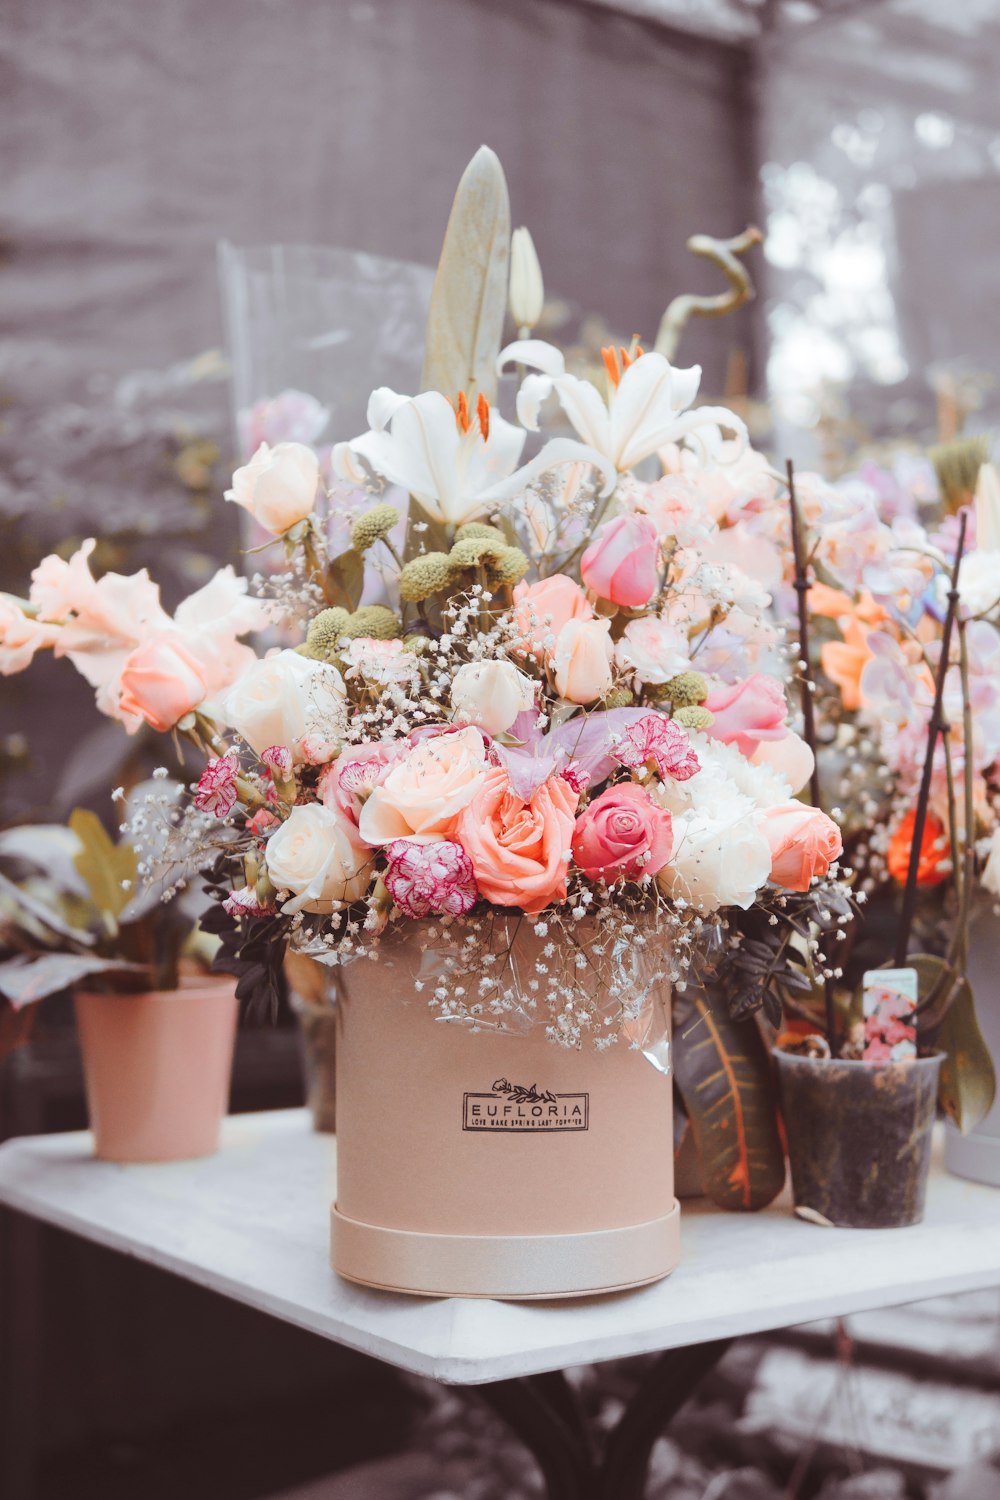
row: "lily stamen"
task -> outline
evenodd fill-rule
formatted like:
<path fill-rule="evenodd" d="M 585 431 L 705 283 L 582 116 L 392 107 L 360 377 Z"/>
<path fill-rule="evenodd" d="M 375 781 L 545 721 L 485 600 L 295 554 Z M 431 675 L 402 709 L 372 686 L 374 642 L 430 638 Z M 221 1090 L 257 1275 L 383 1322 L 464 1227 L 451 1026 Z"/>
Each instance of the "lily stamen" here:
<path fill-rule="evenodd" d="M 484 442 L 488 440 L 490 427 L 490 412 L 489 403 L 484 393 L 479 393 L 476 409 L 480 430 Z"/>

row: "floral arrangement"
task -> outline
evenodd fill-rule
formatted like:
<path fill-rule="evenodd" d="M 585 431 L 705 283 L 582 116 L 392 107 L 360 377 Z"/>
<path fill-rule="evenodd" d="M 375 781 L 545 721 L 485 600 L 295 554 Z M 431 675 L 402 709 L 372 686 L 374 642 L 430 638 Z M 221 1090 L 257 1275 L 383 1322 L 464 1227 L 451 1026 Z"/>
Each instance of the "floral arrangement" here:
<path fill-rule="evenodd" d="M 69 560 L 44 559 L 25 598 L 0 604 L 0 667 L 20 671 L 40 648 L 68 657 L 95 687 L 99 706 L 133 732 L 142 723 L 190 742 L 208 761 L 168 820 L 186 854 L 213 868 L 214 920 L 247 991 L 266 992 L 286 945 L 331 965 L 372 957 L 392 934 L 415 929 L 436 958 L 427 997 L 438 1014 L 481 1026 L 544 1023 L 556 1042 L 606 1044 L 643 1016 L 653 984 L 740 944 L 739 915 L 752 910 L 785 936 L 785 960 L 812 978 L 833 973 L 818 936 L 847 919 L 836 822 L 798 797 L 814 769 L 811 751 L 790 725 L 787 652 L 746 535 L 759 538 L 724 496 L 754 515 L 756 484 L 771 482 L 733 412 L 695 405 L 701 375 L 637 344 L 605 350 L 603 388 L 568 371 L 561 351 L 529 336 L 540 307 L 540 272 L 519 231 L 511 293 L 519 339 L 500 349 L 510 235 L 484 230 L 482 201 L 462 183 L 438 272 L 422 394 L 372 393 L 366 433 L 332 448 L 328 486 L 315 451 L 302 441 L 261 442 L 226 494 L 272 537 L 285 565 L 248 585 L 226 569 L 168 616 L 148 576 L 92 578 L 88 543 Z M 480 277 L 455 273 L 455 244 L 469 245 L 471 202 Z M 541 941 L 541 957 L 524 973 L 514 947 L 522 923 Z M 496 393 L 509 388 L 515 421 L 501 412 Z M 241 637 L 270 630 L 258 655 Z M 853 558 L 866 544 L 843 541 Z"/>

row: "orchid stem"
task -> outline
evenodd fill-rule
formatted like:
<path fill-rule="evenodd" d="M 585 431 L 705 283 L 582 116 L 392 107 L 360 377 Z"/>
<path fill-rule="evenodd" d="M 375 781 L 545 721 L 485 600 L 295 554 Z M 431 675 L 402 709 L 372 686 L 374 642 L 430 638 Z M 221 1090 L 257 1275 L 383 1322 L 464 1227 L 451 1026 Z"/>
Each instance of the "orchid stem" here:
<path fill-rule="evenodd" d="M 959 603 L 958 580 L 964 548 L 968 511 L 964 508 L 960 513 L 959 535 L 951 576 L 951 584 L 947 597 L 948 603 L 942 630 L 941 652 L 935 679 L 935 693 L 928 733 L 927 744 L 915 814 L 902 910 L 898 929 L 894 960 L 896 967 L 905 967 L 915 908 L 920 857 L 926 825 L 935 753 L 938 738 L 945 728 L 943 709 L 945 682 L 949 665 L 951 640 Z M 966 828 L 966 843 L 972 830 Z"/>
<path fill-rule="evenodd" d="M 811 803 L 818 809 L 822 808 L 815 722 L 814 683 L 809 652 L 808 593 L 810 589 L 795 488 L 793 461 L 788 459 L 786 465 L 791 533 L 792 538 L 798 613 L 799 678 L 804 738 L 814 758 L 809 782 Z M 825 1031 L 831 1057 L 836 1058 L 838 1054 L 834 982 L 831 978 L 824 978 Z"/>
<path fill-rule="evenodd" d="M 795 574 L 794 586 L 797 593 L 799 638 L 799 677 L 804 737 L 813 755 L 813 766 L 809 784 L 812 804 L 817 808 L 821 807 L 814 704 L 814 685 L 809 655 L 809 639 L 807 595 L 810 587 L 804 555 L 799 514 L 795 489 L 793 461 L 789 458 L 786 467 Z"/>

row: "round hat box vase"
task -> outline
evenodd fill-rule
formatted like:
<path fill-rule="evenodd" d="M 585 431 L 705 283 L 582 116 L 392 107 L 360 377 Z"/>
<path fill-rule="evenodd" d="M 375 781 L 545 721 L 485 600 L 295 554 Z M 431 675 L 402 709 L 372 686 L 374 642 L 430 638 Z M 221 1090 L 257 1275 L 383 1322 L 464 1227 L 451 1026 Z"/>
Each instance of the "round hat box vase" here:
<path fill-rule="evenodd" d="M 227 1108 L 238 1014 L 234 979 L 227 977 L 183 984 L 178 990 L 113 994 L 78 991 L 73 999 L 83 1058 L 88 1112 L 97 1158 L 118 1163 L 146 1163 L 191 1159 L 210 1155 L 218 1149 L 221 1124 Z"/>
<path fill-rule="evenodd" d="M 675 1268 L 679 1255 L 679 1209 L 673 1193 L 672 1080 L 623 1038 L 599 1052 L 590 1042 L 571 1050 L 547 1040 L 543 1023 L 518 1036 L 437 1019 L 427 1001 L 433 985 L 415 986 L 422 953 L 415 933 L 383 939 L 376 961 L 352 961 L 340 971 L 337 1056 L 337 1196 L 332 1211 L 331 1261 L 336 1272 L 357 1283 L 419 1295 L 548 1299 L 606 1292 L 656 1281 Z M 655 1003 L 669 1009 L 669 995 L 655 994 Z M 514 940 L 521 947 L 536 941 L 530 933 Z"/>

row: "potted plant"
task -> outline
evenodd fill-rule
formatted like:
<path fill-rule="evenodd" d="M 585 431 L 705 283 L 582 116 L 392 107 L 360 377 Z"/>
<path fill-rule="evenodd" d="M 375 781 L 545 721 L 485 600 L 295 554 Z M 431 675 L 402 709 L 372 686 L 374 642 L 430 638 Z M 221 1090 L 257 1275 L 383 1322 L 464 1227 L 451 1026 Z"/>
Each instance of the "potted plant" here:
<path fill-rule="evenodd" d="M 812 995 L 785 994 L 785 1010 L 796 1026 L 779 1039 L 776 1058 L 797 1206 L 804 1215 L 839 1224 L 874 1226 L 914 1222 L 922 1213 L 936 1100 L 961 1131 L 973 1129 L 991 1107 L 995 1086 L 969 983 L 969 922 L 983 875 L 982 836 L 994 827 L 995 770 L 1000 748 L 989 710 L 993 698 L 1000 598 L 996 560 L 988 541 L 993 520 L 980 503 L 974 543 L 968 511 L 941 518 L 935 531 L 904 514 L 889 525 L 879 517 L 876 491 L 854 484 L 837 489 L 810 475 L 794 479 L 790 467 L 785 487 L 776 486 L 771 505 L 729 517 L 755 543 L 772 545 L 805 669 L 803 709 L 807 736 L 819 749 L 810 795 L 818 803 L 822 783 L 844 822 L 849 866 L 860 909 L 835 932 Z"/>
<path fill-rule="evenodd" d="M 98 1158 L 122 1162 L 173 1160 L 214 1152 L 227 1102 L 237 1014 L 233 979 L 210 973 L 217 943 L 198 930 L 194 911 L 184 899 L 171 899 L 160 883 L 141 888 L 137 847 L 126 840 L 114 843 L 94 813 L 78 808 L 66 826 L 20 826 L 0 834 L 0 1004 L 11 1018 L 27 1016 L 34 1004 L 58 992 L 72 990 L 81 1045 L 89 1115 Z M 176 791 L 166 783 L 136 790 L 134 816 L 142 823 L 167 816 Z"/>

